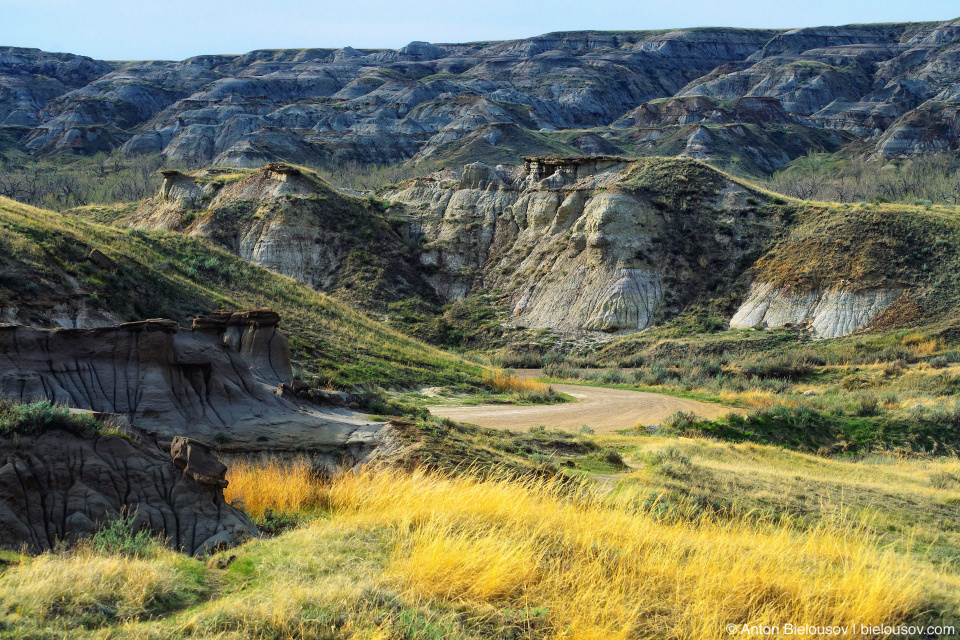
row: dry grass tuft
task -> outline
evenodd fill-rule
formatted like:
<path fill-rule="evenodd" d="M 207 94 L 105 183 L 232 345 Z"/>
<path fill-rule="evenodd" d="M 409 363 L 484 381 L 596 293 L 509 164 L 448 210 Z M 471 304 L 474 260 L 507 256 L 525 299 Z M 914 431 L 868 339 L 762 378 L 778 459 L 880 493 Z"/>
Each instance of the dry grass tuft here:
<path fill-rule="evenodd" d="M 524 392 L 545 393 L 549 393 L 549 386 L 531 379 L 521 379 L 502 370 L 495 370 L 484 374 L 483 379 L 484 383 L 499 392 L 515 392 L 520 393 Z"/>
<path fill-rule="evenodd" d="M 167 550 L 158 550 L 151 557 L 141 558 L 119 555 L 102 555 L 90 546 L 82 546 L 72 552 L 63 554 L 48 553 L 29 559 L 10 569 L 0 577 L 0 611 L 11 622 L 24 617 L 49 621 L 65 628 L 80 626 L 96 626 L 115 621 L 133 621 L 195 601 L 204 590 L 204 569 L 197 561 Z"/>
<path fill-rule="evenodd" d="M 240 459 L 230 465 L 227 475 L 228 485 L 224 492 L 227 502 L 241 506 L 254 517 L 262 517 L 266 508 L 287 514 L 317 507 L 321 485 L 308 460 L 301 458 L 290 461 L 286 461 L 274 458 L 264 462 L 256 462 Z"/>

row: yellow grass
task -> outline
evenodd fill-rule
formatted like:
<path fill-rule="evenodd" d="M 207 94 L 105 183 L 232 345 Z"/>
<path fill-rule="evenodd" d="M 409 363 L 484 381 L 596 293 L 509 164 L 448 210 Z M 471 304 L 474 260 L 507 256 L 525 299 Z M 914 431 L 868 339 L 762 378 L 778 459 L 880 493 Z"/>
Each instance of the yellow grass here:
<path fill-rule="evenodd" d="M 280 512 L 295 512 L 304 510 L 316 505 L 319 498 L 320 484 L 314 473 L 308 460 L 301 458 L 290 461 L 286 461 L 274 458 L 266 461 L 252 462 L 241 458 L 230 465 L 227 475 L 228 485 L 224 492 L 227 502 L 243 507 L 247 512 L 256 517 L 261 517 L 267 508 Z"/>
<path fill-rule="evenodd" d="M 782 394 L 778 394 L 768 391 L 753 390 L 745 391 L 739 391 L 721 390 L 712 394 L 724 403 L 735 403 L 743 407 L 752 408 L 763 408 L 775 405 L 796 406 L 797 402 L 785 399 Z M 711 390 L 703 388 L 697 388 L 693 391 L 707 395 L 711 394 Z"/>
<path fill-rule="evenodd" d="M 806 531 L 752 519 L 669 521 L 636 509 L 634 499 L 614 500 L 582 487 L 572 496 L 546 480 L 527 480 L 451 478 L 416 472 L 378 470 L 340 476 L 327 487 L 322 501 L 338 510 L 337 518 L 362 527 L 392 527 L 396 532 L 395 546 L 385 579 L 419 602 L 448 601 L 482 609 L 546 607 L 550 638 L 712 638 L 724 635 L 725 625 L 822 624 L 890 624 L 914 613 L 922 601 L 923 587 L 905 563 L 891 552 L 879 550 L 865 534 L 826 524 Z"/>
<path fill-rule="evenodd" d="M 483 377 L 484 383 L 499 392 L 535 392 L 546 393 L 549 391 L 549 387 L 532 379 L 522 379 L 509 374 L 502 370 L 492 370 L 494 371 L 485 372 Z"/>
<path fill-rule="evenodd" d="M 26 561 L 10 569 L 0 577 L 0 616 L 7 616 L 7 621 L 14 622 L 23 617 L 52 621 L 67 628 L 114 619 L 125 621 L 140 619 L 156 611 L 195 600 L 202 591 L 202 576 L 197 573 L 195 562 L 173 551 L 161 550 L 147 558 L 136 558 L 119 555 L 101 555 L 89 547 L 83 547 L 66 555 L 47 553 Z"/>

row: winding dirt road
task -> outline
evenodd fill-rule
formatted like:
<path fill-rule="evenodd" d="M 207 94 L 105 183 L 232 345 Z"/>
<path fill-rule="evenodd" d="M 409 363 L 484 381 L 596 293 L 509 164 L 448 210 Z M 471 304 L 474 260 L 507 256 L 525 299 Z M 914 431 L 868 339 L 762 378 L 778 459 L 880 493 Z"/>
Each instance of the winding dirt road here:
<path fill-rule="evenodd" d="M 542 424 L 549 429 L 577 431 L 585 424 L 600 435 L 641 425 L 658 424 L 670 415 L 678 411 L 692 412 L 700 416 L 711 419 L 739 410 L 731 407 L 654 393 L 566 384 L 550 384 L 554 389 L 574 397 L 577 401 L 558 405 L 518 406 L 511 405 L 431 406 L 430 411 L 435 415 L 485 427 L 524 431 Z"/>

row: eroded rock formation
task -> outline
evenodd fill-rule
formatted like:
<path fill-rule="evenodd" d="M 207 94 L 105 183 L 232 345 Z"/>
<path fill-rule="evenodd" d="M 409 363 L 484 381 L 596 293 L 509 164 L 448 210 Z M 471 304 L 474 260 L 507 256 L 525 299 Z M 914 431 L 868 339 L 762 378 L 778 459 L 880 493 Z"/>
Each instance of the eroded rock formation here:
<path fill-rule="evenodd" d="M 521 169 L 477 163 L 465 166 L 460 182 L 438 176 L 410 181 L 387 196 L 421 212 L 422 231 L 431 241 L 424 245 L 421 260 L 431 273 L 429 279 L 444 297 L 455 300 L 482 290 L 508 291 L 514 325 L 538 329 L 624 333 L 648 328 L 669 307 L 675 309 L 702 293 L 713 278 L 738 276 L 741 259 L 767 237 L 774 220 L 764 220 L 756 206 L 756 194 L 697 163 L 682 161 L 642 161 L 636 164 L 619 157 L 527 157 Z M 678 190 L 671 194 L 651 192 L 657 179 Z"/>
<path fill-rule="evenodd" d="M 767 283 L 754 283 L 747 298 L 730 321 L 731 328 L 777 327 L 808 324 L 817 338 L 832 338 L 852 333 L 866 326 L 903 294 L 901 290 L 885 288 L 857 291 L 843 290 L 817 291 L 805 293 L 796 292 Z"/>
<path fill-rule="evenodd" d="M 615 334 L 639 331 L 719 295 L 731 296 L 727 312 L 735 328 L 809 323 L 819 338 L 843 335 L 864 328 L 911 284 L 911 280 L 872 281 L 888 271 L 873 258 L 865 280 L 840 264 L 825 270 L 825 277 L 798 288 L 770 282 L 751 273 L 758 260 L 779 265 L 774 271 L 801 276 L 806 249 L 791 249 L 797 263 L 783 262 L 767 249 L 777 235 L 794 227 L 780 216 L 795 216 L 806 209 L 774 202 L 770 195 L 692 160 L 581 156 L 526 156 L 522 165 L 467 164 L 461 171 L 446 169 L 409 181 L 381 195 L 393 203 L 387 211 L 370 207 L 368 202 L 336 192 L 311 173 L 275 163 L 218 188 L 211 187 L 210 171 L 170 176 L 162 193 L 116 223 L 123 226 L 172 229 L 207 238 L 258 264 L 368 308 L 383 310 L 383 302 L 413 297 L 449 303 L 492 292 L 511 312 L 506 325 L 573 334 L 581 332 Z M 271 363 L 285 357 L 267 348 L 271 328 L 260 328 L 259 353 L 249 349 L 227 315 L 198 320 L 195 329 L 211 331 L 244 353 L 253 367 L 274 382 L 285 382 Z M 858 233 L 881 237 L 892 231 L 866 219 L 850 220 L 849 230 L 810 230 L 811 237 L 847 243 Z M 876 250 L 897 260 L 911 250 L 886 241 Z M 178 196 L 194 190 L 203 194 L 204 212 L 190 198 Z M 824 212 L 823 220 L 849 218 L 849 211 Z M 836 248 L 814 250 L 816 254 L 836 256 Z M 781 238 L 775 246 L 792 247 L 793 240 Z M 239 209 L 256 213 L 237 217 Z"/>
<path fill-rule="evenodd" d="M 173 456 L 160 448 L 151 434 L 129 427 L 128 434 L 99 436 L 56 430 L 38 435 L 0 436 L 0 548 L 18 549 L 25 545 L 29 552 L 38 553 L 95 533 L 102 525 L 123 515 L 133 516 L 133 530 L 147 529 L 166 538 L 171 546 L 190 554 L 200 554 L 237 544 L 260 534 L 246 514 L 224 502 L 225 468 L 202 443 L 176 438 Z"/>
<path fill-rule="evenodd" d="M 287 340 L 277 329 L 278 316 L 267 309 L 200 317 L 195 331 L 181 331 L 174 320 L 150 320 L 88 330 L 47 330 L 0 324 L 0 391 L 23 401 L 42 399 L 99 412 L 120 414 L 139 427 L 158 433 L 161 443 L 168 443 L 178 435 L 216 443 L 224 451 L 310 452 L 329 466 L 361 460 L 379 444 L 384 426 L 346 409 L 300 406 L 278 395 L 278 384 L 292 379 Z"/>
<path fill-rule="evenodd" d="M 561 32 L 512 41 L 456 44 L 411 43 L 401 49 L 296 49 L 253 51 L 243 55 L 203 55 L 178 62 L 156 61 L 117 65 L 69 55 L 10 48 L 0 49 L 0 123 L 28 127 L 23 143 L 36 153 L 92 153 L 120 146 L 128 154 L 162 153 L 176 163 L 255 167 L 270 161 L 385 163 L 439 156 L 459 148 L 485 160 L 503 146 L 546 153 L 565 145 L 570 152 L 613 154 L 641 149 L 662 155 L 738 158 L 769 172 L 808 150 L 832 150 L 855 139 L 867 139 L 882 156 L 908 155 L 958 145 L 956 127 L 930 133 L 960 101 L 957 49 L 960 20 L 933 23 L 906 23 L 769 30 L 706 28 L 667 31 Z M 688 127 L 710 124 L 712 138 L 689 150 L 681 143 L 696 132 Z M 583 129 L 585 134 L 567 139 L 550 134 L 563 129 Z M 609 127 L 600 137 L 592 130 Z"/>
<path fill-rule="evenodd" d="M 433 292 L 420 271 L 415 238 L 411 237 L 409 216 L 401 218 L 398 211 L 387 220 L 378 203 L 338 192 L 312 174 L 283 163 L 271 163 L 256 171 L 224 183 L 215 171 L 202 171 L 190 176 L 176 171 L 164 172 L 164 183 L 156 196 L 144 202 L 132 216 L 115 221 L 118 225 L 147 229 L 173 230 L 212 241 L 247 260 L 326 292 L 331 292 L 361 308 L 382 311 L 387 303 L 417 296 L 431 300 Z"/>
<path fill-rule="evenodd" d="M 269 309 L 257 309 L 238 312 L 224 311 L 196 318 L 193 323 L 193 331 L 214 333 L 227 345 L 242 356 L 249 366 L 252 373 L 261 380 L 273 385 L 288 384 L 292 383 L 292 370 L 289 345 L 285 336 L 279 331 L 280 315 Z"/>

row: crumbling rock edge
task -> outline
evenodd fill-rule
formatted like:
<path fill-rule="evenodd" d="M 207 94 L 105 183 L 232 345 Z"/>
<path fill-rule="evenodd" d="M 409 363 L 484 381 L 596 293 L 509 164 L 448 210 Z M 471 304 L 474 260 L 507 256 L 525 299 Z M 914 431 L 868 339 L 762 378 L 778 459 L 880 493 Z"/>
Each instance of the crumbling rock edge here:
<path fill-rule="evenodd" d="M 288 339 L 278 330 L 279 316 L 268 308 L 238 312 L 223 312 L 196 319 L 193 331 L 181 331 L 176 321 L 157 319 L 92 329 L 38 329 L 14 325 L 0 325 L 0 392 L 25 402 L 45 399 L 71 407 L 122 416 L 130 423 L 156 434 L 166 447 L 177 435 L 215 443 L 222 452 L 236 454 L 261 452 L 310 453 L 316 463 L 333 469 L 364 460 L 379 444 L 387 425 L 346 407 L 282 393 L 292 379 Z"/>
<path fill-rule="evenodd" d="M 204 444 L 184 438 L 175 439 L 175 450 L 166 453 L 152 435 L 134 427 L 127 427 L 127 435 L 105 435 L 87 436 L 56 430 L 34 435 L 0 438 L 0 547 L 37 553 L 57 548 L 61 544 L 70 544 L 96 532 L 100 527 L 126 513 L 133 517 L 134 530 L 145 528 L 166 539 L 171 547 L 193 555 L 206 554 L 260 536 L 258 529 L 246 514 L 225 502 L 223 492 L 226 468 Z"/>

